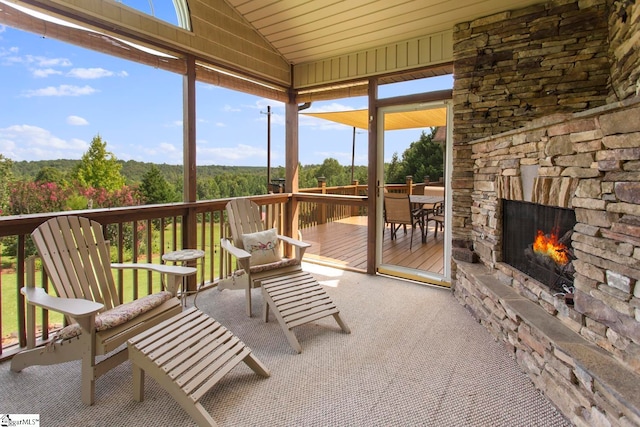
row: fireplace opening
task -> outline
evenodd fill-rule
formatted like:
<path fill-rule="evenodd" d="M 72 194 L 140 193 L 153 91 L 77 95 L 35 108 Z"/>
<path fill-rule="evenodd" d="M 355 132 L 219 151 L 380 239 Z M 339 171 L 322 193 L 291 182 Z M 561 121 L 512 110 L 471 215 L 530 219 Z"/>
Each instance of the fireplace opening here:
<path fill-rule="evenodd" d="M 576 220 L 575 212 L 569 209 L 511 200 L 502 200 L 503 212 L 502 248 L 504 262 L 548 286 L 554 294 L 564 295 L 569 303 L 573 292 L 573 279 L 575 270 L 572 263 L 574 258 L 571 242 L 571 237 Z"/>

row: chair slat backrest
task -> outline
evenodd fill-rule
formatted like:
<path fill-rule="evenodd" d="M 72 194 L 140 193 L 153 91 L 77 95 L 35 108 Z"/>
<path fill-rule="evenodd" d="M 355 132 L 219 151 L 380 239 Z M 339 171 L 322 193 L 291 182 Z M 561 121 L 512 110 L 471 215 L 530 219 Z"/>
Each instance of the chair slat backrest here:
<path fill-rule="evenodd" d="M 247 234 L 266 230 L 262 218 L 262 213 L 259 205 L 245 198 L 238 199 L 234 199 L 227 203 L 226 210 L 232 238 L 234 245 L 239 248 L 243 248 L 242 238 L 242 234 Z"/>
<path fill-rule="evenodd" d="M 408 194 L 398 193 L 385 193 L 384 198 L 385 216 L 386 222 L 398 224 L 412 224 L 411 206 Z"/>
<path fill-rule="evenodd" d="M 59 296 L 69 298 L 82 298 L 104 304 L 106 309 L 112 308 L 122 303 L 117 293 L 110 265 L 109 245 L 104 238 L 102 226 L 97 222 L 83 217 L 71 216 L 53 218 L 40 225 L 32 234 L 32 238 L 37 248 L 43 263 L 44 268 Z"/>

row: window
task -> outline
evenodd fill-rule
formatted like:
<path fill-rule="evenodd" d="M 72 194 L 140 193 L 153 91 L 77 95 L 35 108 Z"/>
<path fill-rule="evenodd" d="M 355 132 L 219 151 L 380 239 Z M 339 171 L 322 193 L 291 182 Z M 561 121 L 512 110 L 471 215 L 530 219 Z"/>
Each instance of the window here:
<path fill-rule="evenodd" d="M 190 17 L 188 7 L 186 0 L 111 0 L 147 14 L 171 24 L 187 30 L 191 30 L 190 21 Z"/>

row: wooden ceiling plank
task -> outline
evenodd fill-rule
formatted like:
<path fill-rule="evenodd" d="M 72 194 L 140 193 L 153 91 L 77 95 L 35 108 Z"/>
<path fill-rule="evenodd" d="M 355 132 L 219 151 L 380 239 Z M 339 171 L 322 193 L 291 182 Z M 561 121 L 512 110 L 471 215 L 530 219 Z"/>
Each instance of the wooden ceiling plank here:
<path fill-rule="evenodd" d="M 249 21 L 264 34 L 267 35 L 278 32 L 271 27 L 280 27 L 284 22 L 288 28 L 289 26 L 294 28 L 320 20 L 334 19 L 347 13 L 356 8 L 360 8 L 366 6 L 373 7 L 370 0 L 351 0 L 346 2 L 338 0 L 330 0 L 320 1 L 314 0 L 314 1 L 302 4 L 298 4 L 294 1 L 288 3 L 294 3 L 292 7 L 277 12 L 259 19 Z"/>

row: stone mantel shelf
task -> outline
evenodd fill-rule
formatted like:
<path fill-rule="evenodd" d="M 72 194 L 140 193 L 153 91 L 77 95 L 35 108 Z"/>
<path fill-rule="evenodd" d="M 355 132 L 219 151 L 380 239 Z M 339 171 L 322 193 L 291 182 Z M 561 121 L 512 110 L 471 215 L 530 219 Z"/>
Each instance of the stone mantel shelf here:
<path fill-rule="evenodd" d="M 468 144 L 473 145 L 489 141 L 501 137 L 520 134 L 524 132 L 528 132 L 550 127 L 554 125 L 560 124 L 570 119 L 588 118 L 612 111 L 633 107 L 640 104 L 640 95 L 621 101 L 607 104 L 602 106 L 579 112 L 573 113 L 559 113 L 532 120 L 525 126 L 486 137 L 469 141 Z"/>
<path fill-rule="evenodd" d="M 511 287 L 501 282 L 495 274 L 489 268 L 482 264 L 475 264 L 457 261 L 458 269 L 462 270 L 468 278 L 473 278 L 477 287 L 483 288 L 482 292 L 494 296 L 494 300 L 499 301 L 507 313 L 513 313 L 540 336 L 544 337 L 551 345 L 555 356 L 571 365 L 573 369 L 577 367 L 593 378 L 594 382 L 594 389 L 600 389 L 613 396 L 637 417 L 640 417 L 640 394 L 637 389 L 640 382 L 640 376 L 626 368 L 601 348 L 594 344 L 589 342 L 577 333 L 565 325 L 557 318 L 551 315 L 538 305 L 519 294 Z"/>

